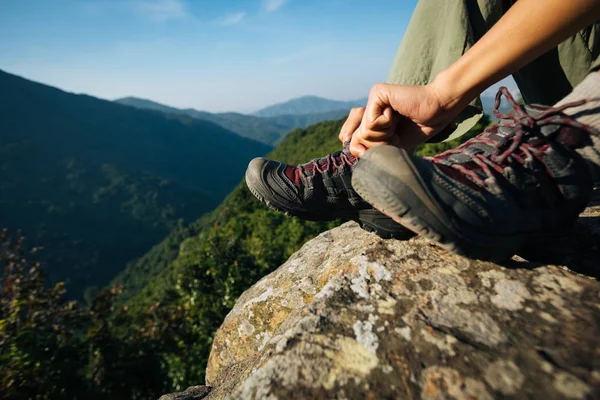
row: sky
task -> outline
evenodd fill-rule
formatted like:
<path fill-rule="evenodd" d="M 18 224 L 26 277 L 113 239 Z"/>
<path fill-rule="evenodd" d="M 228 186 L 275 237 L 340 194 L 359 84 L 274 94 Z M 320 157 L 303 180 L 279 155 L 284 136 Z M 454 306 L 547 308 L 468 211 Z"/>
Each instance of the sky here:
<path fill-rule="evenodd" d="M 5 2 L 0 13 L 0 69 L 71 92 L 84 93 L 110 100 L 127 96 L 142 97 L 172 106 L 217 112 L 228 111 L 249 112 L 303 95 L 313 95 L 340 100 L 348 100 L 366 97 L 372 84 L 384 82 L 417 0 L 373 1 L 357 0 L 19 0 Z"/>

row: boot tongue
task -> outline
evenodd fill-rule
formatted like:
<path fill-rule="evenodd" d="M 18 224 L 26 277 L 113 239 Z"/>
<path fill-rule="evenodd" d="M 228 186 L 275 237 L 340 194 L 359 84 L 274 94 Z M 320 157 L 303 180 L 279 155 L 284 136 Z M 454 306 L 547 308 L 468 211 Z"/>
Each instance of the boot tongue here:
<path fill-rule="evenodd" d="M 294 166 L 288 165 L 284 168 L 284 173 L 286 177 L 296 185 L 300 185 L 303 183 L 302 182 L 299 176 L 299 168 Z"/>

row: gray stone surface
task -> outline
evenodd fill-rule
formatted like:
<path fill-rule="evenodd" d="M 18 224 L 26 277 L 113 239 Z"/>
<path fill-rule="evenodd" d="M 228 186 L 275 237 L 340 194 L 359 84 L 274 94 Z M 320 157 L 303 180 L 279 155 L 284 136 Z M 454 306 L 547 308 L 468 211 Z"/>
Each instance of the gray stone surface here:
<path fill-rule="evenodd" d="M 211 388 L 207 386 L 194 386 L 189 388 L 183 392 L 168 394 L 161 396 L 159 400 L 198 400 L 205 399 L 210 392 Z"/>
<path fill-rule="evenodd" d="M 533 262 L 516 257 L 502 265 L 463 258 L 416 238 L 406 242 L 382 239 L 363 231 L 353 222 L 322 234 L 308 243 L 278 269 L 258 282 L 241 296 L 216 335 L 207 371 L 207 383 L 214 388 L 205 399 L 420 399 L 488 399 L 503 398 L 584 399 L 600 397 L 600 284 L 587 276 L 600 272 L 600 207 L 592 207 L 583 215 L 577 228 L 564 239 L 545 247 L 545 262 Z"/>

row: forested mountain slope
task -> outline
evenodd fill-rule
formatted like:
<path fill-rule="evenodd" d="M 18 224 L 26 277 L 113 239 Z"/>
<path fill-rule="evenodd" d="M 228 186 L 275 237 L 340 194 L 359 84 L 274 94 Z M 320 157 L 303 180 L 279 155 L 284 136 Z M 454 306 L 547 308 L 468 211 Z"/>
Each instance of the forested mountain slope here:
<path fill-rule="evenodd" d="M 174 278 L 188 261 L 192 263 L 194 256 L 189 251 L 186 263 L 176 259 L 180 256 L 180 250 L 200 247 L 211 241 L 210 237 L 220 237 L 225 235 L 242 247 L 236 255 L 232 253 L 230 257 L 245 256 L 244 253 L 253 252 L 260 258 L 265 255 L 269 260 L 260 260 L 261 268 L 268 269 L 272 262 L 276 264 L 287 257 L 301 245 L 308 238 L 333 225 L 305 221 L 295 218 L 290 218 L 269 209 L 254 198 L 248 190 L 244 183 L 240 183 L 216 210 L 188 226 L 176 229 L 162 242 L 120 274 L 116 281 L 125 285 L 125 299 L 142 291 L 139 300 L 146 304 L 154 300 L 163 301 L 163 296 L 175 286 Z M 344 121 L 340 120 L 314 125 L 304 130 L 297 130 L 291 133 L 268 157 L 294 164 L 303 162 L 336 150 L 341 146 L 336 137 Z M 198 255 L 205 254 L 218 249 L 198 250 Z"/>
<path fill-rule="evenodd" d="M 275 104 L 264 108 L 254 113 L 254 115 L 262 117 L 271 117 L 283 115 L 294 115 L 314 113 L 319 113 L 343 109 L 348 110 L 354 107 L 362 107 L 367 105 L 367 98 L 360 99 L 349 101 L 344 101 L 332 100 L 310 95 L 295 98 L 285 102 Z"/>
<path fill-rule="evenodd" d="M 211 122 L 141 110 L 83 95 L 75 95 L 0 71 L 0 227 L 21 231 L 30 244 L 43 243 L 48 248 L 43 253 L 51 280 L 66 281 L 71 296 L 78 297 L 89 286 L 104 286 L 131 260 L 141 256 L 175 227 L 180 219 L 188 223 L 214 208 L 238 183 L 249 160 L 270 150 L 268 146 L 239 136 Z"/>
<path fill-rule="evenodd" d="M 132 106 L 137 108 L 153 110 L 167 113 L 184 115 L 194 118 L 212 122 L 241 136 L 256 140 L 269 145 L 277 144 L 291 131 L 297 128 L 303 128 L 316 123 L 324 121 L 335 120 L 347 115 L 351 107 L 342 106 L 338 109 L 301 114 L 281 115 L 262 117 L 232 112 L 220 113 L 212 113 L 191 109 L 180 109 L 168 106 L 148 100 L 131 97 L 114 100 L 121 104 Z"/>

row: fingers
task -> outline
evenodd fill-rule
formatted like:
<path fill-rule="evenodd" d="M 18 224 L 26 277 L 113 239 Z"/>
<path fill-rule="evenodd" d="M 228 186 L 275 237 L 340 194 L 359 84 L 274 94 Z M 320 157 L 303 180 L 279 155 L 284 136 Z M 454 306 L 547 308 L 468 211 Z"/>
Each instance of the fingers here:
<path fill-rule="evenodd" d="M 359 127 L 361 123 L 365 111 L 365 107 L 357 107 L 359 108 L 354 108 L 350 111 L 349 115 L 341 129 L 339 136 L 339 140 L 343 143 L 349 141 L 354 133 Z"/>
<path fill-rule="evenodd" d="M 370 92 L 368 101 L 363 120 L 367 129 L 373 131 L 381 131 L 390 128 L 392 121 L 393 109 L 391 106 L 391 100 L 390 85 L 386 84 L 377 84 L 372 87 Z"/>
<path fill-rule="evenodd" d="M 355 157 L 360 158 L 367 149 L 367 147 L 362 144 L 359 135 L 353 135 L 351 139 L 349 150 Z"/>
<path fill-rule="evenodd" d="M 340 132 L 338 138 L 343 143 L 351 139 L 357 130 L 360 128 L 362 135 L 362 139 L 368 141 L 379 141 L 385 138 L 393 129 L 395 121 L 394 110 L 390 104 L 390 89 L 391 85 L 385 84 L 376 84 L 370 91 L 367 107 L 353 108 L 350 113 Z"/>
<path fill-rule="evenodd" d="M 394 110 L 390 107 L 385 107 L 382 113 L 377 117 L 375 121 L 369 120 L 367 114 L 363 117 L 363 121 L 359 129 L 361 132 L 361 138 L 366 141 L 371 141 L 375 142 L 389 139 L 389 138 L 394 132 L 395 123 Z"/>
<path fill-rule="evenodd" d="M 352 154 L 359 158 L 361 157 L 366 150 L 375 146 L 383 144 L 390 144 L 395 141 L 395 137 L 394 132 L 383 132 L 371 131 L 364 128 L 362 124 L 354 133 L 352 136 L 349 149 Z"/>
<path fill-rule="evenodd" d="M 358 158 L 361 158 L 365 151 L 373 147 L 386 144 L 395 145 L 395 137 L 391 137 L 389 140 L 383 141 L 368 141 L 363 139 L 357 131 L 352 138 L 349 149 L 351 153 Z"/>
<path fill-rule="evenodd" d="M 386 84 L 381 83 L 373 86 L 370 92 L 367 106 L 362 112 L 362 120 L 358 128 L 352 135 L 352 141 L 350 150 L 354 155 L 359 157 L 369 148 L 383 144 L 388 144 L 403 148 L 413 148 L 429 139 L 454 120 L 460 109 L 448 109 L 435 87 L 428 85 L 415 86 Z"/>
<path fill-rule="evenodd" d="M 389 85 L 383 84 L 378 84 L 373 87 L 370 92 L 367 107 L 362 110 L 362 119 L 357 129 L 353 134 L 350 146 L 350 152 L 355 156 L 360 158 L 367 149 L 380 144 L 390 143 L 394 134 L 395 121 L 394 110 L 389 103 Z"/>

